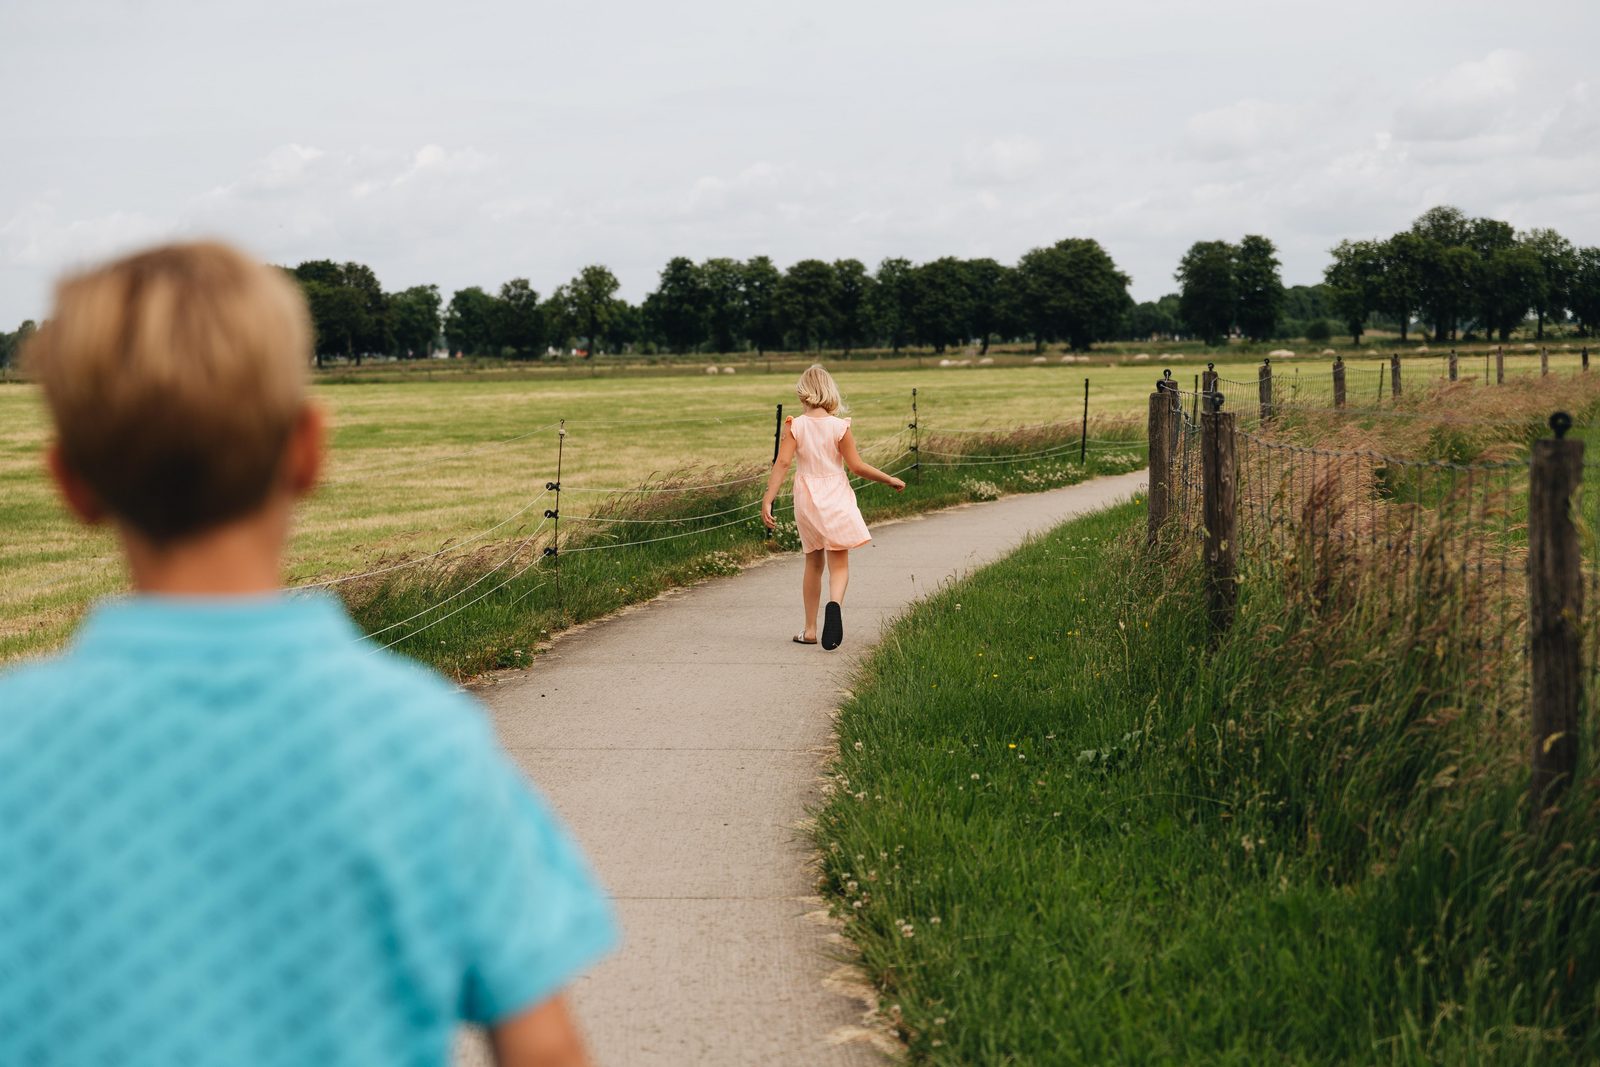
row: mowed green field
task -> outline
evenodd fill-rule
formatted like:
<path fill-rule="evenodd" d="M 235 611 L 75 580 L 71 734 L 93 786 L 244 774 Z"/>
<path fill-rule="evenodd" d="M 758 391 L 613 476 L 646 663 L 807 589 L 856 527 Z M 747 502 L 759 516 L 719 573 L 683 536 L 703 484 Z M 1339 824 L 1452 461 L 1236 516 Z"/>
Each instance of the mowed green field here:
<path fill-rule="evenodd" d="M 489 529 L 527 505 L 556 476 L 557 422 L 566 419 L 561 481 L 572 490 L 633 486 L 654 474 L 766 461 L 771 454 L 775 404 L 793 404 L 793 372 L 765 373 L 743 369 L 736 375 L 694 373 L 585 377 L 562 372 L 517 378 L 456 376 L 449 380 L 319 385 L 314 392 L 331 414 L 334 431 L 327 483 L 303 509 L 291 549 L 291 577 L 298 582 L 343 576 L 430 551 Z M 89 603 L 126 585 L 112 539 L 105 532 L 82 529 L 67 519 L 42 475 L 41 453 L 49 432 L 39 393 L 31 385 L 0 389 L 0 660 L 59 645 Z M 1053 354 L 1047 364 L 999 366 L 871 368 L 855 362 L 835 366 L 863 448 L 890 451 L 911 418 L 911 389 L 917 388 L 923 434 L 1078 420 L 1083 408 L 1084 380 L 1089 379 L 1090 419 L 1142 419 L 1160 363 L 1064 364 Z M 1327 386 L 1329 359 L 1297 360 L 1281 380 L 1300 379 L 1307 397 Z M 515 537 L 542 516 L 543 502 L 476 544 Z M 564 515 L 581 515 L 602 497 L 599 493 L 571 492 L 561 501 Z M 1378 363 L 1352 364 L 1351 393 L 1377 378 Z M 1204 363 L 1194 359 L 1169 364 L 1187 390 Z M 1239 381 L 1254 381 L 1256 364 L 1247 360 L 1218 368 Z M 1552 355 L 1552 363 L 1576 360 L 1575 354 Z M 1412 356 L 1423 370 L 1439 361 Z M 1528 358 L 1518 358 L 1516 371 L 1527 372 Z"/>

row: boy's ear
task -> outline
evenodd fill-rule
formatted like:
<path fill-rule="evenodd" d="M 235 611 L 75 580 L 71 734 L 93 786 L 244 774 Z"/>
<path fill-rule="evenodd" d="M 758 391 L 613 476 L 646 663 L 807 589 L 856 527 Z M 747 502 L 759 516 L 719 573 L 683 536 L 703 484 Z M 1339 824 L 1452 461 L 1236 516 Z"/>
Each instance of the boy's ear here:
<path fill-rule="evenodd" d="M 285 474 L 289 490 L 297 498 L 305 497 L 314 489 L 320 479 L 324 462 L 328 421 L 322 408 L 312 403 L 306 403 L 290 432 L 285 455 Z"/>
<path fill-rule="evenodd" d="M 49 473 L 69 511 L 82 522 L 89 525 L 97 525 L 105 521 L 107 514 L 105 507 L 93 489 L 68 464 L 59 441 L 54 441 L 47 448 L 45 459 Z"/>

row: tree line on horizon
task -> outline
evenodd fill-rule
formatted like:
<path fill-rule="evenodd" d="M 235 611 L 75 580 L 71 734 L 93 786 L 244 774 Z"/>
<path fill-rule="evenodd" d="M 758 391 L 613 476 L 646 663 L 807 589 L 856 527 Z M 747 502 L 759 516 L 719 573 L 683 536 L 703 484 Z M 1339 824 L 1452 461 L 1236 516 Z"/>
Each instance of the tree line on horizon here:
<path fill-rule="evenodd" d="M 1070 238 L 1028 251 L 1010 266 L 989 258 L 940 257 L 920 264 L 890 256 L 871 271 L 858 259 L 803 259 L 782 270 L 768 257 L 669 260 L 654 287 L 637 305 L 619 297 L 617 277 L 605 265 L 590 265 L 543 297 L 523 278 L 513 278 L 492 292 L 476 285 L 459 290 L 446 302 L 435 284 L 386 292 L 370 266 L 315 259 L 284 270 L 303 288 L 314 324 L 317 358 L 425 357 L 440 347 L 470 355 L 536 360 L 551 352 L 739 352 L 930 348 L 937 352 L 971 344 L 986 353 L 991 343 L 1063 344 L 1078 351 L 1111 340 L 1198 340 L 1214 347 L 1235 338 L 1253 341 L 1299 338 L 1325 342 L 1338 327 L 1357 344 L 1369 329 L 1394 330 L 1404 342 L 1416 326 L 1436 340 L 1504 339 L 1531 318 L 1539 339 L 1548 325 L 1573 322 L 1586 337 L 1600 325 L 1600 248 L 1576 246 L 1551 228 L 1516 232 L 1510 224 L 1440 205 L 1388 239 L 1339 241 L 1320 284 L 1284 287 L 1275 245 L 1262 235 L 1194 242 L 1176 267 L 1177 292 L 1137 304 L 1127 293 L 1130 280 L 1095 239 Z M 0 364 L 6 364 L 35 326 L 30 319 L 12 333 L 0 333 Z"/>

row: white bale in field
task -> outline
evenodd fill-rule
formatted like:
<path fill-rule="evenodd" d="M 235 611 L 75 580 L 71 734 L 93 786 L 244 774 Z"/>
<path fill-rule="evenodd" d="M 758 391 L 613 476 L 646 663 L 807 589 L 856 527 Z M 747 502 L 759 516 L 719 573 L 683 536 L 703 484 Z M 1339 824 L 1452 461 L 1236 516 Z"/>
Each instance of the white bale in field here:
<path fill-rule="evenodd" d="M 1525 350 L 1530 351 L 1536 350 L 1536 346 L 1531 343 L 1526 343 L 1521 347 Z"/>
<path fill-rule="evenodd" d="M 1421 344 L 1417 349 L 1417 353 L 1425 353 L 1429 351 L 1429 347 L 1425 344 Z"/>
<path fill-rule="evenodd" d="M 1060 363 L 1067 364 L 1076 362 L 1076 357 L 1069 354 L 1067 355 L 1062 355 L 1059 360 Z"/>
<path fill-rule="evenodd" d="M 1322 350 L 1321 355 L 1326 356 L 1335 356 L 1337 355 L 1336 351 L 1330 348 Z"/>
<path fill-rule="evenodd" d="M 1036 364 L 1043 364 L 1048 362 L 1048 357 L 1042 356 L 1036 356 L 1031 359 L 1031 363 Z"/>
<path fill-rule="evenodd" d="M 1132 356 L 1133 361 L 1140 362 L 1148 362 L 1152 357 L 1147 353 L 1139 353 Z"/>
<path fill-rule="evenodd" d="M 1181 353 L 1171 354 L 1169 358 L 1174 361 L 1182 361 L 1186 359 L 1186 355 Z"/>
<path fill-rule="evenodd" d="M 962 359 L 957 361 L 955 366 L 964 367 L 972 365 L 972 359 Z"/>
<path fill-rule="evenodd" d="M 954 365 L 953 361 L 947 358 L 941 358 L 938 363 L 938 367 L 950 367 Z"/>
<path fill-rule="evenodd" d="M 705 373 L 709 375 L 715 375 L 719 373 L 719 368 L 713 365 L 707 367 Z"/>
<path fill-rule="evenodd" d="M 1286 349 L 1277 349 L 1269 352 L 1269 358 L 1281 358 L 1286 359 L 1295 357 L 1295 351 Z"/>
<path fill-rule="evenodd" d="M 977 361 L 979 365 L 992 365 L 994 362 L 994 358 L 985 356 L 981 358 Z"/>
<path fill-rule="evenodd" d="M 736 374 L 736 368 L 731 366 L 723 367 L 721 373 L 726 374 Z"/>

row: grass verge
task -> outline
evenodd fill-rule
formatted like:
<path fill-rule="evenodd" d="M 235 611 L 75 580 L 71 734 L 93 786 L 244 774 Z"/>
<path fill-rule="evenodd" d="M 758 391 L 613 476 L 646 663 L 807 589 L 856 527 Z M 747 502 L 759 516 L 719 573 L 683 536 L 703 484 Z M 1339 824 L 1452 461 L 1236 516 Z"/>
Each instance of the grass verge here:
<path fill-rule="evenodd" d="M 916 607 L 876 650 L 843 713 L 833 794 L 817 818 L 827 889 L 916 1062 L 948 1064 L 1097 1063 L 1588 1063 L 1600 1058 L 1600 910 L 1597 903 L 1596 781 L 1586 776 L 1562 814 L 1529 833 L 1518 761 L 1474 758 L 1506 735 L 1451 708 L 1449 641 L 1431 655 L 1395 656 L 1416 634 L 1371 632 L 1358 614 L 1311 631 L 1279 584 L 1246 583 L 1236 628 L 1210 648 L 1190 562 L 1155 569 L 1139 544 L 1136 505 L 1074 521 Z"/>

